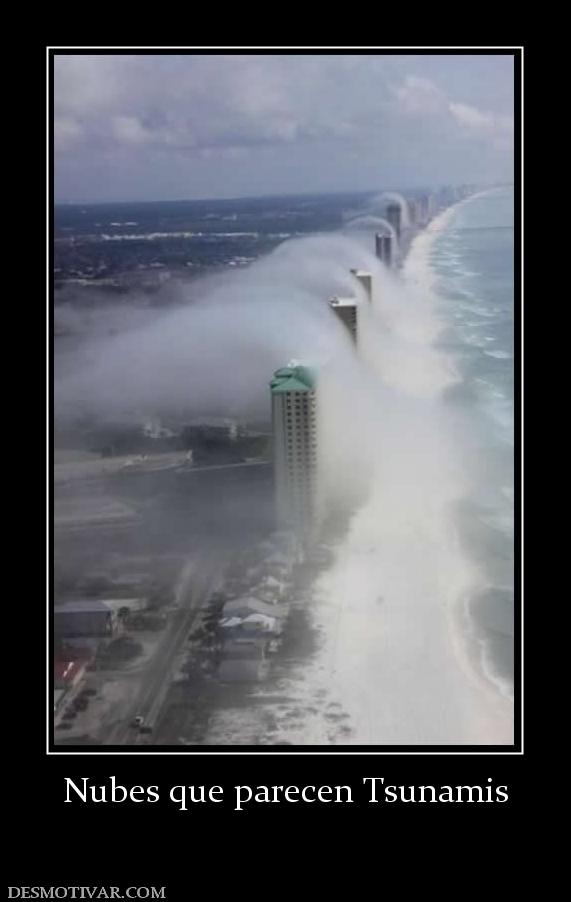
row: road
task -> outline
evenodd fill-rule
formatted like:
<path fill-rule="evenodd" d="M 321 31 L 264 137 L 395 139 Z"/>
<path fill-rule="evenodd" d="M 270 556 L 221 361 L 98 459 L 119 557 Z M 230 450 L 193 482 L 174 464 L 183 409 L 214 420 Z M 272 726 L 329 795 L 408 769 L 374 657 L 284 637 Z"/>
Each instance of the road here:
<path fill-rule="evenodd" d="M 136 716 L 143 716 L 145 724 L 154 727 L 173 677 L 175 668 L 193 623 L 211 594 L 219 586 L 221 571 L 219 559 L 212 554 L 206 554 L 199 558 L 189 560 L 182 571 L 176 593 L 179 607 L 174 613 L 161 641 L 142 677 L 139 689 L 133 702 L 127 707 L 121 720 L 110 725 L 99 735 L 104 745 L 123 745 L 142 744 L 143 740 L 152 741 L 152 735 L 140 736 L 131 725 Z"/>

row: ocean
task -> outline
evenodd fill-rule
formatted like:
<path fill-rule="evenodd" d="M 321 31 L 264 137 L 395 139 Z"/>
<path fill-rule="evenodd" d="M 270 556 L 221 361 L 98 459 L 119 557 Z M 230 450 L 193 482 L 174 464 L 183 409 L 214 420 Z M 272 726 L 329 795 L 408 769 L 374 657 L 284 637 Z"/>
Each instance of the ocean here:
<path fill-rule="evenodd" d="M 384 281 L 379 271 L 368 338 L 363 335 L 361 354 L 369 372 L 370 420 L 359 441 L 371 444 L 372 477 L 368 495 L 350 519 L 345 535 L 331 546 L 334 562 L 317 578 L 307 605 L 317 649 L 308 661 L 294 663 L 287 677 L 278 683 L 284 704 L 270 703 L 272 689 L 257 692 L 258 716 L 267 701 L 278 728 L 271 741 L 304 745 L 505 745 L 513 743 L 514 580 L 513 265 L 513 193 L 500 190 L 473 197 L 445 211 L 414 239 L 400 275 Z M 211 740 L 246 742 L 250 730 L 243 719 L 238 726 L 227 713 L 213 722 Z"/>
<path fill-rule="evenodd" d="M 462 546 L 479 571 L 482 585 L 466 602 L 468 622 L 480 647 L 483 669 L 503 693 L 513 695 L 514 639 L 514 263 L 513 191 L 504 189 L 477 197 L 457 207 L 445 229 L 433 244 L 430 263 L 438 278 L 435 288 L 442 300 L 442 313 L 446 328 L 439 344 L 452 358 L 458 381 L 450 393 L 451 402 L 461 405 L 470 419 L 475 434 L 468 469 L 471 480 L 470 491 L 458 506 L 457 521 Z"/>

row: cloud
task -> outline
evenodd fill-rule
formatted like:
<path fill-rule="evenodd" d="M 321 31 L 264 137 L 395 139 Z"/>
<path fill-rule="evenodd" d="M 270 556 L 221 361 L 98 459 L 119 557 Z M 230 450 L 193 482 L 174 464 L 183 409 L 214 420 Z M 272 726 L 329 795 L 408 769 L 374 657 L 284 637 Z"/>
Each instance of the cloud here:
<path fill-rule="evenodd" d="M 449 107 L 450 111 L 460 124 L 478 132 L 488 132 L 492 131 L 505 132 L 513 132 L 513 117 L 499 115 L 489 112 L 479 110 L 472 106 L 461 103 L 456 103 L 450 102 Z"/>
<path fill-rule="evenodd" d="M 75 119 L 64 116 L 61 116 L 55 119 L 54 127 L 55 145 L 57 150 L 64 151 L 73 149 L 82 140 L 82 127 Z"/>
<path fill-rule="evenodd" d="M 394 88 L 397 109 L 401 114 L 412 116 L 438 115 L 445 114 L 448 108 L 448 102 L 445 94 L 434 84 L 429 79 L 408 75 L 402 83 Z"/>
<path fill-rule="evenodd" d="M 399 172 L 399 159 L 418 160 L 419 169 L 426 168 L 426 159 L 440 159 L 444 138 L 448 153 L 463 153 L 466 141 L 509 153 L 511 136 L 509 110 L 499 110 L 484 102 L 474 102 L 474 82 L 469 77 L 470 55 L 457 64 L 443 62 L 439 78 L 434 77 L 434 60 L 430 60 L 431 77 L 421 71 L 429 65 L 422 57 L 327 55 L 144 55 L 55 56 L 55 134 L 58 159 L 97 167 L 101 180 L 109 184 L 123 165 L 128 178 L 139 162 L 168 179 L 174 155 L 181 160 L 215 163 L 216 159 L 230 163 L 235 151 L 261 152 L 275 148 L 274 170 L 283 164 L 283 150 L 302 148 L 289 158 L 291 169 L 315 168 L 317 148 L 325 170 L 332 168 L 332 185 L 351 161 L 378 158 L 379 164 Z M 106 166 L 110 177 L 102 178 Z M 338 177 L 332 167 L 339 166 Z"/>
<path fill-rule="evenodd" d="M 499 141 L 513 135 L 513 116 L 498 114 L 488 110 L 483 110 L 469 104 L 450 100 L 446 93 L 428 79 L 409 75 L 393 90 L 396 101 L 395 110 L 402 115 L 419 119 L 430 118 L 441 123 L 442 127 L 457 126 L 462 133 Z"/>

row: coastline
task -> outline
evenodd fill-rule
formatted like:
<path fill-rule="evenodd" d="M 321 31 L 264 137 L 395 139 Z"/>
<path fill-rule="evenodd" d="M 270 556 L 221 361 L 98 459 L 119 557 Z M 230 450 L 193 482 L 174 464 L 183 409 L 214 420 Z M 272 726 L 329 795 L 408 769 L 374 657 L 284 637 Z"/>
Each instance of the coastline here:
<path fill-rule="evenodd" d="M 442 212 L 412 242 L 403 266 L 403 276 L 411 291 L 411 309 L 393 310 L 395 328 L 384 339 L 398 363 L 418 354 L 427 378 L 424 385 L 404 378 L 390 385 L 393 403 L 428 421 L 429 434 L 418 442 L 428 452 L 412 456 L 403 466 L 389 440 L 389 449 L 376 474 L 369 500 L 353 515 L 346 534 L 336 549 L 334 563 L 314 585 L 313 617 L 320 639 L 315 659 L 283 684 L 300 707 L 325 694 L 348 716 L 349 737 L 343 740 L 347 744 L 396 745 L 492 745 L 513 743 L 513 718 L 510 705 L 483 671 L 480 648 L 471 643 L 462 620 L 464 595 L 479 583 L 473 567 L 462 550 L 447 508 L 457 497 L 458 486 L 449 487 L 454 471 L 454 455 L 440 445 L 438 412 L 443 384 L 432 376 L 446 370 L 450 384 L 458 380 L 452 362 L 433 345 L 430 326 L 436 323 L 439 300 L 435 287 L 438 278 L 430 265 L 430 250 L 435 239 L 467 199 Z M 281 737 L 297 744 L 331 743 L 314 714 L 304 723 L 284 729 Z M 425 331 L 411 335 L 397 317 L 414 318 L 415 305 L 427 319 Z M 383 416 L 385 431 L 395 427 Z"/>
<path fill-rule="evenodd" d="M 451 598 L 450 617 L 451 632 L 459 654 L 483 687 L 511 703 L 514 701 L 513 688 L 508 680 L 497 672 L 488 646 L 483 638 L 477 634 L 477 622 L 469 609 L 473 593 L 488 586 L 476 577 L 474 583 L 470 586 L 457 598 Z M 428 227 L 413 240 L 407 258 L 407 263 L 410 257 L 409 269 L 413 267 L 422 268 L 426 283 L 438 299 L 436 287 L 439 278 L 432 268 L 430 262 L 431 249 L 438 235 L 445 232 L 459 209 L 469 204 L 474 200 L 496 193 L 500 189 L 489 189 L 463 199 L 444 211 L 431 222 Z M 458 554 L 462 554 L 458 534 L 455 530 L 454 540 Z M 452 361 L 447 362 L 456 379 L 461 378 Z M 411 275 L 403 268 L 403 276 Z"/>

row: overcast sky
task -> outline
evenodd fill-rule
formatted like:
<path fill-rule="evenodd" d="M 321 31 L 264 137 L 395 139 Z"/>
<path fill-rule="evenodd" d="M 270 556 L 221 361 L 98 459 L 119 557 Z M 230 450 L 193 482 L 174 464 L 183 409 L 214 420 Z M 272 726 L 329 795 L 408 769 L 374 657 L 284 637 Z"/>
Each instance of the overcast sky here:
<path fill-rule="evenodd" d="M 55 181 L 57 201 L 153 200 L 251 196 L 268 194 L 363 190 L 456 183 L 510 181 L 513 176 L 514 107 L 513 58 L 509 55 L 206 55 L 60 55 L 55 57 Z"/>

